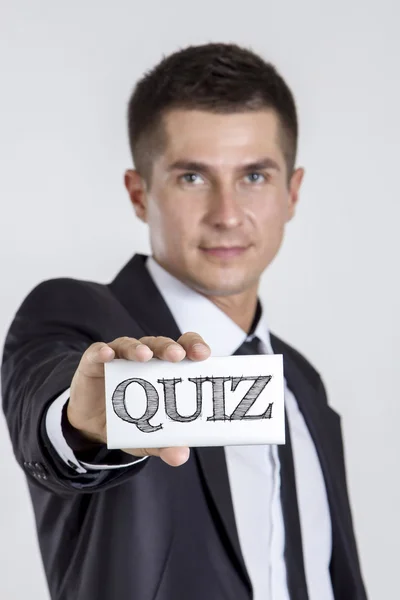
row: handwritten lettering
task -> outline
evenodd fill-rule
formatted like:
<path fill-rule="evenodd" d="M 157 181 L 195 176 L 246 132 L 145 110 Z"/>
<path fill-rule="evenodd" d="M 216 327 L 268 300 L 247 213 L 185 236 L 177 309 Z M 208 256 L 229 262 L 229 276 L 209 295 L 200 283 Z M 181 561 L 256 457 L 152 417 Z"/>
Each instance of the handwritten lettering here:
<path fill-rule="evenodd" d="M 165 411 L 167 418 L 175 422 L 186 423 L 194 421 L 202 415 L 203 399 L 203 387 L 205 383 L 210 383 L 212 387 L 212 396 L 213 414 L 207 417 L 207 421 L 233 421 L 271 419 L 273 403 L 269 403 L 268 407 L 262 414 L 250 415 L 248 413 L 272 378 L 272 375 L 266 376 L 256 376 L 204 377 L 188 378 L 189 381 L 195 384 L 196 398 L 196 408 L 192 415 L 181 415 L 178 411 L 176 386 L 182 382 L 182 378 L 166 379 L 158 379 L 156 383 L 161 383 L 163 387 Z M 112 394 L 112 406 L 117 416 L 124 421 L 134 424 L 141 431 L 145 433 L 153 433 L 163 428 L 163 423 L 153 426 L 149 422 L 156 414 L 159 409 L 159 394 L 154 385 L 145 379 L 137 378 L 130 378 L 119 383 Z M 146 397 L 146 410 L 140 418 L 134 418 L 128 413 L 126 405 L 126 389 L 133 384 L 138 384 L 143 390 Z M 249 381 L 253 382 L 230 416 L 226 412 L 226 384 L 231 381 L 231 392 L 235 392 L 240 383 Z"/>

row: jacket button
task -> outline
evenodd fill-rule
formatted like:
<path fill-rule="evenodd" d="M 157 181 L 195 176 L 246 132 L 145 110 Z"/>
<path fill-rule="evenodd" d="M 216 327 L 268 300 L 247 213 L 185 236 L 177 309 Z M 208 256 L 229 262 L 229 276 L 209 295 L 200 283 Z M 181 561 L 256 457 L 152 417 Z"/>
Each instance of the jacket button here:
<path fill-rule="evenodd" d="M 37 462 L 34 465 L 36 469 L 41 475 L 45 475 L 46 473 L 46 471 L 44 467 L 41 463 Z"/>

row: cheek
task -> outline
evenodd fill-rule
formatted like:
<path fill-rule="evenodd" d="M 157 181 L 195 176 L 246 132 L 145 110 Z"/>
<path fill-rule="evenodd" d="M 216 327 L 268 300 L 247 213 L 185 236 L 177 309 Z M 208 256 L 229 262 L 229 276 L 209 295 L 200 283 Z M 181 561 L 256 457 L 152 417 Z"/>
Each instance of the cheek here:
<path fill-rule="evenodd" d="M 172 206 L 161 197 L 152 198 L 148 205 L 148 222 L 150 229 L 150 231 L 157 235 L 164 235 L 169 232 L 173 223 L 176 223 L 176 214 L 175 214 Z"/>
<path fill-rule="evenodd" d="M 150 234 L 155 245 L 160 248 L 161 246 L 171 249 L 179 249 L 183 244 L 185 239 L 191 238 L 194 236 L 196 228 L 195 224 L 196 220 L 193 211 L 189 212 L 180 205 L 176 201 L 163 198 L 148 204 L 148 223 L 150 230 Z"/>
<path fill-rule="evenodd" d="M 274 231 L 279 236 L 287 219 L 287 208 L 285 202 L 277 198 L 271 197 L 263 199 L 263 202 L 258 203 L 254 206 L 250 217 L 253 222 L 254 227 L 259 230 L 260 234 L 266 233 L 270 236 L 274 236 Z"/>

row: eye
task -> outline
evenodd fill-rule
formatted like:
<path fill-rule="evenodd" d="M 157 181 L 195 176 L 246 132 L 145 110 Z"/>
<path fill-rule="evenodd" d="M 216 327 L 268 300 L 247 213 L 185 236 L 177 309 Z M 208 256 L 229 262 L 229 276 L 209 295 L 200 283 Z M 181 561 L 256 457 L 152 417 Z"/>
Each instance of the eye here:
<path fill-rule="evenodd" d="M 180 176 L 178 179 L 184 183 L 194 184 L 194 185 L 198 184 L 202 182 L 202 180 L 201 176 L 197 173 L 192 172 L 188 172 Z"/>
<path fill-rule="evenodd" d="M 250 182 L 251 183 L 259 183 L 267 180 L 264 174 L 256 172 L 253 173 L 250 173 L 247 175 L 246 176 Z"/>

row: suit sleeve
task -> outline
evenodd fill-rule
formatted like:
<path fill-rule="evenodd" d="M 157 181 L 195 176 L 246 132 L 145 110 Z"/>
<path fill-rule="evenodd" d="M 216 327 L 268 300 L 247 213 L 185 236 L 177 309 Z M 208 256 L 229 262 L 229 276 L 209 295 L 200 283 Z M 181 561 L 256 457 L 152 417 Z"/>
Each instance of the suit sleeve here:
<path fill-rule="evenodd" d="M 63 460 L 50 441 L 46 428 L 46 415 L 51 404 L 69 388 L 76 369 L 85 350 L 95 341 L 104 341 L 98 324 L 103 322 L 107 306 L 94 284 L 71 279 L 56 279 L 42 282 L 27 296 L 14 317 L 5 340 L 1 372 L 2 396 L 3 409 L 16 459 L 32 483 L 60 493 L 96 492 L 121 483 L 148 463 L 139 459 L 138 464 L 105 470 L 87 470 L 82 474 L 73 463 Z M 108 451 L 105 445 L 95 449 L 94 464 L 118 464 L 125 453 L 117 450 Z"/>
<path fill-rule="evenodd" d="M 92 469 L 96 470 L 124 468 L 140 462 L 147 459 L 147 456 L 138 459 L 128 458 L 128 454 L 118 453 L 120 460 L 115 464 L 110 463 L 106 464 L 96 462 L 96 448 L 94 448 L 95 452 L 92 452 L 92 463 L 88 457 L 88 463 L 83 459 L 82 452 L 74 451 L 73 447 L 68 444 L 68 440 L 65 429 L 68 424 L 66 414 L 66 409 L 70 394 L 70 388 L 55 399 L 50 405 L 47 411 L 45 419 L 46 434 L 53 447 L 64 463 L 75 468 L 77 473 L 87 473 L 88 470 Z M 98 451 L 103 450 L 102 445 L 99 444 Z M 111 451 L 107 453 L 111 456 Z"/>

